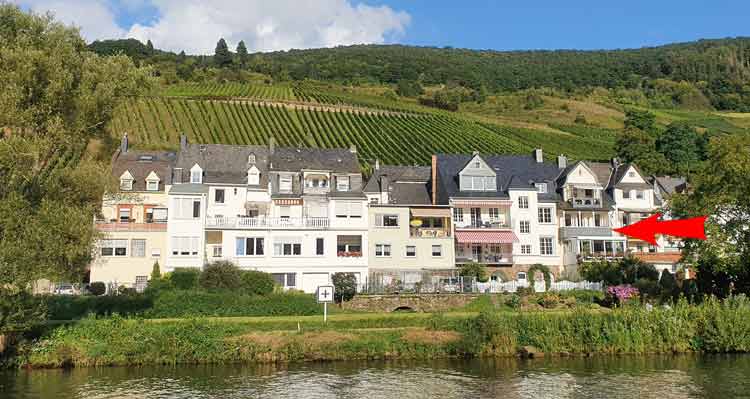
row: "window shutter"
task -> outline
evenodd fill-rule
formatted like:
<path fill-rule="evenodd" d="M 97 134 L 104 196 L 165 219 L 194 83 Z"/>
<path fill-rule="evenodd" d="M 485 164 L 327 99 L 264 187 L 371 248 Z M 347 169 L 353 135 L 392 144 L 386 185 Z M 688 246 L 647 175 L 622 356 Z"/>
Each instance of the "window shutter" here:
<path fill-rule="evenodd" d="M 236 254 L 237 256 L 241 256 L 245 255 L 245 239 L 243 238 L 236 238 Z"/>
<path fill-rule="evenodd" d="M 347 203 L 343 201 L 336 201 L 335 208 L 336 216 L 347 216 L 348 212 L 348 210 Z"/>
<path fill-rule="evenodd" d="M 351 217 L 361 217 L 362 212 L 361 205 L 357 202 L 350 202 L 348 203 L 349 207 L 349 213 Z"/>

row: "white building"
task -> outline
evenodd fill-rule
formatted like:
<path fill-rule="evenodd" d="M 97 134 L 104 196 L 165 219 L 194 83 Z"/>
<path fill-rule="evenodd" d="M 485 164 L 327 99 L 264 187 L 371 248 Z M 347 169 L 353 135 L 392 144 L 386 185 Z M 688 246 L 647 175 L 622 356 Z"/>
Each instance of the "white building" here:
<path fill-rule="evenodd" d="M 183 140 L 174 171 L 174 184 L 169 193 L 170 219 L 168 225 L 169 252 L 167 258 L 167 270 L 182 267 L 199 267 L 214 260 L 230 260 L 242 268 L 270 272 L 281 286 L 312 292 L 320 285 L 330 283 L 330 274 L 338 272 L 352 272 L 360 280 L 366 276 L 368 263 L 367 244 L 368 214 L 356 149 L 276 148 L 273 143 L 269 146 L 243 146 L 188 144 Z"/>

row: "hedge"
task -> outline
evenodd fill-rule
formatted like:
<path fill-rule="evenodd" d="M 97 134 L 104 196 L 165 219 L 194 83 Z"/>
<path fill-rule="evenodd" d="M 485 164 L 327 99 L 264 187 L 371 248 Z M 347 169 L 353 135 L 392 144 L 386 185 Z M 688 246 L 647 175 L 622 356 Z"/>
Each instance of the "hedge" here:
<path fill-rule="evenodd" d="M 286 293 L 270 294 L 265 296 L 241 294 L 229 291 L 211 292 L 199 290 L 165 290 L 154 297 L 153 307 L 144 313 L 144 317 L 157 318 L 168 318 L 202 316 L 230 317 L 235 316 L 271 316 L 294 315 L 311 315 L 320 313 L 320 306 L 311 294 L 293 293 Z"/>

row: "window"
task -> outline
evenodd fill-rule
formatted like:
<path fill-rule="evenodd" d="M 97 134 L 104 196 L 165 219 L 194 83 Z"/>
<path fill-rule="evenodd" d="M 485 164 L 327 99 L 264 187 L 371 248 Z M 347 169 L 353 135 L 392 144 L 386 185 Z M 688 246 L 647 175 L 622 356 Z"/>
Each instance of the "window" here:
<path fill-rule="evenodd" d="M 389 244 L 376 244 L 375 247 L 375 256 L 378 257 L 390 257 L 391 255 L 391 245 Z"/>
<path fill-rule="evenodd" d="M 481 168 L 481 164 L 479 160 L 475 160 L 472 164 L 472 168 L 476 169 L 480 169 Z"/>
<path fill-rule="evenodd" d="M 191 177 L 190 182 L 196 184 L 202 184 L 202 179 L 203 171 L 197 164 L 192 167 L 190 171 L 190 175 Z"/>
<path fill-rule="evenodd" d="M 337 238 L 337 248 L 338 256 L 361 256 L 362 244 L 362 236 L 343 235 L 339 235 Z"/>
<path fill-rule="evenodd" d="M 212 248 L 212 256 L 216 258 L 219 258 L 223 256 L 223 249 L 221 245 L 214 245 Z"/>
<path fill-rule="evenodd" d="M 540 237 L 540 254 L 543 255 L 554 255 L 553 241 L 552 237 Z"/>
<path fill-rule="evenodd" d="M 377 214 L 376 217 L 376 227 L 399 227 L 399 220 L 398 215 L 392 214 Z"/>
<path fill-rule="evenodd" d="M 496 190 L 496 176 L 480 176 L 462 175 L 460 179 L 461 190 L 466 191 L 492 191 Z"/>
<path fill-rule="evenodd" d="M 161 252 L 160 248 L 152 248 L 151 251 L 151 256 L 155 258 L 159 258 L 161 256 Z"/>
<path fill-rule="evenodd" d="M 594 225 L 597 227 L 601 227 L 602 225 L 601 219 L 601 215 L 599 213 L 595 213 L 594 216 Z"/>
<path fill-rule="evenodd" d="M 405 248 L 405 257 L 410 258 L 416 257 L 416 246 L 412 245 L 407 245 Z"/>
<path fill-rule="evenodd" d="M 432 247 L 431 252 L 433 257 L 441 257 L 442 255 L 442 246 L 440 245 L 432 245 Z"/>
<path fill-rule="evenodd" d="M 296 288 L 296 273 L 272 273 L 272 277 L 278 285 L 286 289 L 291 288 Z"/>
<path fill-rule="evenodd" d="M 124 178 L 120 180 L 120 189 L 125 191 L 129 191 L 133 189 L 133 180 L 134 179 Z"/>
<path fill-rule="evenodd" d="M 631 198 L 631 194 L 630 191 L 626 190 L 623 190 L 623 199 L 627 199 Z"/>
<path fill-rule="evenodd" d="M 260 183 L 260 174 L 257 168 L 253 167 L 249 169 L 247 173 L 248 185 L 259 185 Z"/>
<path fill-rule="evenodd" d="M 289 206 L 279 206 L 279 217 L 282 219 L 286 219 L 290 218 L 291 211 L 291 207 Z"/>
<path fill-rule="evenodd" d="M 264 255 L 264 238 L 260 237 L 237 237 L 236 240 L 236 256 L 260 256 Z"/>
<path fill-rule="evenodd" d="M 546 224 L 552 223 L 552 208 L 547 207 L 543 207 L 538 209 L 538 222 L 541 223 L 548 223 Z"/>
<path fill-rule="evenodd" d="M 274 256 L 301 256 L 301 244 L 299 239 L 293 239 L 287 238 L 285 239 L 279 239 L 274 242 Z"/>
<path fill-rule="evenodd" d="M 453 213 L 453 218 L 454 222 L 463 222 L 463 208 L 454 208 Z"/>
<path fill-rule="evenodd" d="M 518 205 L 519 209 L 528 209 L 529 207 L 529 205 L 528 196 L 520 196 L 518 199 Z"/>
<path fill-rule="evenodd" d="M 130 222 L 131 214 L 131 208 L 119 208 L 118 211 L 118 218 L 119 222 L 126 223 Z"/>
<path fill-rule="evenodd" d="M 526 220 L 524 220 L 519 222 L 519 227 L 520 233 L 525 234 L 529 234 L 530 232 L 530 221 Z"/>
<path fill-rule="evenodd" d="M 336 190 L 344 192 L 349 191 L 350 184 L 350 180 L 349 176 L 338 176 L 336 179 Z"/>
<path fill-rule="evenodd" d="M 127 250 L 128 240 L 117 239 L 115 240 L 102 240 L 101 245 L 101 256 L 109 257 L 112 256 L 127 256 Z"/>
<path fill-rule="evenodd" d="M 491 220 L 498 220 L 499 218 L 499 208 L 489 208 L 489 216 Z"/>
<path fill-rule="evenodd" d="M 146 257 L 146 239 L 131 239 L 131 257 Z"/>
<path fill-rule="evenodd" d="M 171 238 L 172 256 L 197 256 L 198 254 L 200 240 L 199 237 L 181 237 L 177 236 Z"/>
<path fill-rule="evenodd" d="M 284 192 L 291 192 L 292 190 L 292 175 L 280 175 L 279 178 L 279 191 Z"/>
<path fill-rule="evenodd" d="M 522 244 L 520 250 L 521 248 L 521 254 L 526 255 L 532 254 L 531 253 L 531 245 L 529 244 Z"/>
<path fill-rule="evenodd" d="M 588 198 L 594 197 L 593 196 L 593 190 L 591 189 L 584 189 L 584 196 Z"/>
<path fill-rule="evenodd" d="M 200 200 L 191 198 L 175 198 L 174 201 L 174 217 L 178 219 L 189 219 L 196 218 L 200 217 Z"/>
<path fill-rule="evenodd" d="M 640 190 L 636 190 L 635 193 L 636 198 L 639 199 L 644 199 L 644 191 Z"/>
<path fill-rule="evenodd" d="M 159 181 L 157 180 L 147 180 L 146 183 L 146 190 L 149 191 L 158 191 L 159 189 Z"/>
<path fill-rule="evenodd" d="M 324 255 L 324 247 L 325 249 L 324 242 L 324 238 L 316 238 L 316 255 Z"/>
<path fill-rule="evenodd" d="M 145 212 L 146 216 L 146 223 L 159 222 L 167 222 L 167 208 L 147 208 Z"/>
<path fill-rule="evenodd" d="M 214 202 L 218 204 L 223 204 L 225 201 L 225 190 L 223 189 L 216 189 L 214 192 Z"/>
<path fill-rule="evenodd" d="M 373 198 L 370 198 L 369 203 L 375 205 L 379 204 L 379 198 L 375 197 L 371 197 Z"/>
<path fill-rule="evenodd" d="M 534 185 L 536 188 L 538 193 L 547 193 L 547 183 L 535 183 Z"/>
<path fill-rule="evenodd" d="M 628 177 L 633 178 L 637 177 L 636 176 L 636 173 L 633 171 L 629 171 L 628 173 Z"/>
<path fill-rule="evenodd" d="M 350 201 L 336 201 L 335 206 L 335 212 L 337 218 L 361 218 L 362 206 L 360 202 Z"/>

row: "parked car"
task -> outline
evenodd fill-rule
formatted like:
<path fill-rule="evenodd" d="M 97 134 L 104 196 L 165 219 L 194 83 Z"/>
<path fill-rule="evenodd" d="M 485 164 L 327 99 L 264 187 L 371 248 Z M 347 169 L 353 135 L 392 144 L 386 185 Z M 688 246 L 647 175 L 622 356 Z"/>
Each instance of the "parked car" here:
<path fill-rule="evenodd" d="M 54 294 L 59 295 L 76 295 L 77 293 L 74 286 L 71 284 L 58 284 L 54 290 Z"/>

